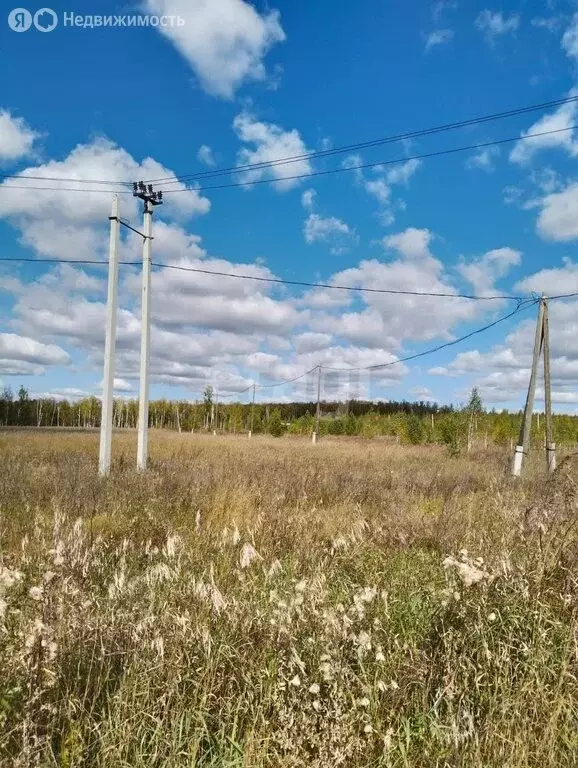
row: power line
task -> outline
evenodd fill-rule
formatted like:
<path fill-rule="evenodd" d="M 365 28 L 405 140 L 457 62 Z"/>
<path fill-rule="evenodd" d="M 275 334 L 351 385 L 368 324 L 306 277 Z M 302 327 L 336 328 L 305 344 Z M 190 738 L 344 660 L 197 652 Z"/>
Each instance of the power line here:
<path fill-rule="evenodd" d="M 412 138 L 416 138 L 516 116 L 560 106 L 578 101 L 577 95 L 521 107 L 430 127 L 351 144 L 329 149 L 310 152 L 267 161 L 204 171 L 171 176 L 154 179 L 146 179 L 147 183 L 156 183 L 160 182 L 175 183 L 182 179 L 196 179 L 211 178 L 226 174 L 243 172 L 277 166 L 300 161 L 326 157 L 356 151 Z M 80 179 L 67 177 L 13 174 L 0 174 L 0 179 L 22 179 L 87 183 L 110 185 L 132 186 L 133 180 Z"/>
<path fill-rule="evenodd" d="M 456 298 L 481 301 L 500 300 L 511 300 L 520 303 L 537 300 L 534 295 L 530 296 L 522 296 L 507 294 L 500 294 L 484 296 L 472 294 L 417 291 L 360 287 L 325 283 L 313 283 L 305 281 L 300 281 L 215 271 L 198 268 L 181 266 L 156 262 L 152 262 L 151 266 L 162 269 L 168 269 L 230 278 L 296 286 L 350 291 L 355 292 L 442 298 Z M 46 258 L 39 259 L 28 257 L 0 257 L 0 262 L 14 263 L 53 264 L 67 264 L 97 266 L 107 266 L 107 262 L 99 260 Z M 578 292 L 548 296 L 548 300 L 554 300 L 577 297 Z M 143 266 L 141 261 L 125 261 L 119 261 L 119 265 L 138 267 Z"/>
<path fill-rule="evenodd" d="M 322 283 L 316 283 L 278 278 L 239 274 L 168 264 L 157 262 L 151 262 L 152 267 L 230 278 L 295 286 L 350 291 L 354 292 L 442 298 L 456 298 L 481 301 L 504 300 L 523 301 L 526 297 L 503 294 L 481 296 L 472 294 L 418 291 L 395 289 L 359 287 L 336 284 Z M 0 257 L 0 263 L 5 262 L 75 264 L 106 266 L 105 261 L 76 259 L 71 260 L 52 258 L 35 259 L 28 257 Z M 126 266 L 142 266 L 140 261 L 119 261 L 119 264 Z"/>
<path fill-rule="evenodd" d="M 293 378 L 276 383 L 268 384 L 261 384 L 257 385 L 258 389 L 272 388 L 295 382 L 301 379 L 315 371 L 319 367 L 316 365 L 311 369 Z"/>
<path fill-rule="evenodd" d="M 42 264 L 42 263 L 53 264 L 75 264 L 90 265 L 107 266 L 107 262 L 102 260 L 70 259 L 46 258 L 39 259 L 27 257 L 0 257 L 0 262 L 16 262 Z M 135 266 L 142 266 L 142 261 L 119 261 L 119 264 Z"/>
<path fill-rule="evenodd" d="M 554 300 L 559 299 L 570 298 L 578 296 L 578 292 L 571 292 L 573 293 L 560 294 L 552 296 L 547 296 L 548 300 Z"/>
<path fill-rule="evenodd" d="M 238 173 L 279 166 L 296 162 L 326 157 L 360 150 L 408 139 L 416 138 L 484 123 L 563 105 L 578 101 L 578 95 L 518 108 L 427 128 L 388 136 L 368 141 L 351 144 L 325 150 L 315 151 L 273 160 L 194 173 L 184 174 L 149 180 L 153 183 L 172 183 L 185 180 L 211 178 L 232 173 Z"/>
<path fill-rule="evenodd" d="M 419 160 L 442 156 L 520 141 L 571 131 L 578 129 L 578 125 L 573 125 L 568 127 L 490 141 L 426 153 L 411 155 L 393 159 L 325 170 L 271 179 L 260 179 L 243 182 L 233 182 L 225 184 L 206 186 L 191 187 L 175 190 L 166 190 L 164 194 L 176 194 L 188 191 L 204 192 L 213 190 L 240 187 L 249 187 L 261 184 L 269 184 L 309 178 L 353 171 L 357 171 L 369 168 L 392 165 L 407 162 L 411 160 Z"/>
<path fill-rule="evenodd" d="M 81 179 L 70 177 L 48 176 L 42 175 L 30 175 L 23 172 L 18 174 L 0 174 L 0 179 L 14 179 L 46 181 L 59 181 L 81 183 L 86 183 L 108 185 L 132 186 L 133 182 L 118 180 L 85 179 Z"/>
<path fill-rule="evenodd" d="M 41 187 L 29 185 L 21 185 L 0 183 L 0 190 L 13 189 L 40 191 L 51 191 L 74 192 L 88 193 L 123 194 L 132 195 L 132 191 L 101 189 L 86 189 L 77 187 L 73 188 L 62 187 L 44 186 Z M 21 179 L 26 177 L 14 177 Z"/>
<path fill-rule="evenodd" d="M 524 141 L 540 137 L 571 131 L 578 129 L 578 124 L 563 128 L 555 129 L 480 143 L 451 148 L 428 153 L 424 153 L 357 165 L 324 170 L 272 179 L 264 179 L 207 186 L 186 186 L 181 189 L 166 190 L 164 194 L 176 194 L 186 192 L 203 192 L 221 189 L 243 187 L 250 187 L 262 184 L 271 184 L 288 181 L 297 180 L 340 173 L 363 170 L 369 168 L 392 165 L 406 162 L 412 160 L 420 160 L 443 156 L 520 141 Z M 131 191 L 125 190 L 121 191 L 115 190 L 56 187 L 42 187 L 0 183 L 0 191 L 10 189 L 42 191 L 55 191 L 89 193 L 111 193 L 132 195 Z"/>
<path fill-rule="evenodd" d="M 509 319 L 520 312 L 539 303 L 540 299 L 528 299 L 519 304 L 513 311 L 503 316 L 492 322 L 470 332 L 456 339 L 418 353 L 409 356 L 385 363 L 363 367 L 351 368 L 336 368 L 325 366 L 321 366 L 324 370 L 339 371 L 353 371 L 376 370 L 417 359 L 455 345 L 486 331 Z"/>
<path fill-rule="evenodd" d="M 500 295 L 480 296 L 469 294 L 434 292 L 357 287 L 337 284 L 315 283 L 277 278 L 247 275 L 215 271 L 198 268 L 188 267 L 158 263 L 153 263 L 152 266 L 175 270 L 246 280 L 250 280 L 296 286 L 316 288 L 332 289 L 358 292 L 415 296 L 423 296 L 447 298 L 458 298 L 481 301 L 502 299 L 518 301 L 524 297 L 508 295 Z"/>
<path fill-rule="evenodd" d="M 305 372 L 293 378 L 270 384 L 255 384 L 258 389 L 274 388 L 295 382 L 311 374 L 319 368 L 326 371 L 345 372 L 368 371 L 377 370 L 406 362 L 432 354 L 441 350 L 458 344 L 474 336 L 482 333 L 506 321 L 521 312 L 539 303 L 540 299 L 531 299 L 521 302 L 516 309 L 503 316 L 452 341 L 441 344 L 418 353 L 385 363 L 362 367 L 341 368 L 322 365 L 317 365 Z M 250 386 L 240 391 L 230 392 L 226 395 L 220 395 L 221 398 L 247 393 L 254 385 Z"/>

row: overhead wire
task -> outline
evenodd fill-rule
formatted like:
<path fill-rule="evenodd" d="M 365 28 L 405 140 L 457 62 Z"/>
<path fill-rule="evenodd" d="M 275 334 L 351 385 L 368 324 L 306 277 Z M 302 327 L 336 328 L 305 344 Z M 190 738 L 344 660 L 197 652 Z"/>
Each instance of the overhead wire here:
<path fill-rule="evenodd" d="M 325 150 L 313 151 L 269 161 L 239 165 L 193 173 L 183 174 L 146 180 L 146 183 L 159 183 L 163 182 L 172 183 L 185 180 L 211 178 L 232 173 L 238 173 L 269 168 L 302 161 L 327 157 L 361 150 L 399 141 L 417 138 L 515 116 L 523 115 L 531 112 L 548 109 L 577 101 L 578 96 L 570 96 L 564 98 L 476 117 L 435 126 L 423 129 L 414 130 L 375 139 L 332 148 Z"/>
<path fill-rule="evenodd" d="M 381 167 L 404 163 L 413 160 L 421 160 L 450 155 L 467 151 L 471 151 L 521 141 L 572 131 L 578 129 L 578 125 L 572 125 L 566 127 L 506 138 L 430 152 L 411 155 L 380 161 L 343 166 L 335 168 L 275 178 L 258 179 L 205 186 L 185 186 L 179 189 L 171 189 L 163 191 L 164 196 L 186 192 L 204 192 L 230 188 L 251 187 L 263 184 L 271 184 L 363 170 L 370 168 Z M 126 194 L 132 196 L 132 192 L 127 190 L 87 189 L 75 187 L 32 186 L 7 183 L 0 183 L 0 191 L 12 189 L 40 191 L 56 191 L 82 193 Z M 20 180 L 26 178 L 19 176 Z"/>
<path fill-rule="evenodd" d="M 258 384 L 254 383 L 243 389 L 225 394 L 221 394 L 221 398 L 230 397 L 248 392 L 254 386 L 259 389 L 273 388 L 296 382 L 301 379 L 319 369 L 336 372 L 353 372 L 378 370 L 406 362 L 412 361 L 456 345 L 499 325 L 523 311 L 538 304 L 541 299 L 534 297 L 527 298 L 517 297 L 507 297 L 517 299 L 517 307 L 512 311 L 491 322 L 473 330 L 455 339 L 413 354 L 395 360 L 363 367 L 335 367 L 323 365 L 317 365 L 303 373 L 289 379 L 267 384 Z M 46 262 L 51 263 L 76 263 L 104 265 L 104 262 L 89 260 L 69 260 L 47 259 L 38 260 L 12 257 L 0 258 L 0 262 L 28 262 L 32 261 L 36 263 Z M 578 296 L 578 292 L 548 296 L 550 301 Z M 119 262 L 137 267 L 140 262 Z M 426 293 L 420 294 L 412 292 L 412 295 L 440 295 Z M 229 277 L 239 277 L 232 273 Z M 156 264 L 155 266 L 168 266 Z M 449 297 L 455 297 L 451 293 Z M 495 298 L 507 298 L 503 296 Z"/>
<path fill-rule="evenodd" d="M 430 152 L 404 156 L 404 157 L 346 166 L 324 170 L 313 171 L 309 173 L 298 174 L 269 179 L 257 179 L 248 181 L 206 186 L 185 187 L 180 189 L 171 189 L 163 191 L 163 195 L 177 194 L 188 191 L 203 192 L 222 189 L 244 187 L 250 187 L 263 184 L 272 184 L 354 171 L 364 170 L 368 168 L 381 167 L 403 163 L 413 160 L 422 160 L 485 148 L 557 134 L 578 129 L 578 124 L 567 127 L 507 138 Z"/>
<path fill-rule="evenodd" d="M 249 275 L 209 270 L 192 267 L 187 267 L 159 262 L 151 262 L 151 266 L 157 268 L 175 270 L 214 276 L 303 287 L 350 291 L 354 292 L 423 297 L 444 298 L 451 298 L 480 301 L 501 300 L 509 300 L 520 302 L 539 300 L 535 295 L 525 296 L 505 294 L 477 295 L 473 294 L 406 290 L 400 289 L 374 288 L 326 283 L 317 283 L 279 278 Z M 44 258 L 40 259 L 29 257 L 0 257 L 0 263 L 65 264 L 107 267 L 107 262 L 100 260 Z M 548 300 L 554 300 L 577 297 L 578 292 L 572 292 L 548 296 Z M 137 267 L 142 266 L 142 261 L 119 260 L 119 265 Z"/>
<path fill-rule="evenodd" d="M 400 133 L 362 142 L 358 142 L 322 150 L 308 152 L 268 161 L 263 161 L 192 173 L 179 174 L 153 179 L 147 179 L 145 183 L 157 183 L 161 182 L 176 183 L 181 179 L 210 178 L 227 174 L 258 170 L 270 167 L 357 151 L 399 141 L 416 138 L 498 120 L 565 105 L 578 101 L 578 96 L 575 95 L 479 116 L 421 129 Z M 23 179 L 131 186 L 135 180 L 89 179 L 81 179 L 69 177 L 13 174 L 0 174 L 0 179 Z"/>
<path fill-rule="evenodd" d="M 244 275 L 155 263 L 154 267 L 167 268 L 233 278 L 318 288 L 417 296 L 431 296 L 480 300 L 509 299 L 518 301 L 516 309 L 506 315 L 459 338 L 409 356 L 385 363 L 363 367 L 339 368 L 324 366 L 316 366 L 304 373 L 290 379 L 265 385 L 257 385 L 260 389 L 280 386 L 298 381 L 318 369 L 333 371 L 353 371 L 376 370 L 417 359 L 460 343 L 505 321 L 527 308 L 536 305 L 539 300 L 505 295 L 488 296 L 365 288 Z M 272 168 L 294 162 L 355 151 L 406 139 L 414 138 L 482 123 L 574 102 L 578 100 L 576 96 L 471 119 L 355 144 L 259 163 L 249 164 L 199 173 L 148 180 L 148 184 L 161 182 L 174 183 L 192 179 L 214 178 L 229 173 L 237 173 Z M 165 192 L 171 193 L 252 186 L 263 183 L 273 183 L 357 170 L 441 156 L 519 141 L 575 130 L 578 126 L 574 125 L 568 127 L 507 138 L 383 161 L 355 165 L 272 179 L 263 179 L 204 187 L 200 186 Z M 68 192 L 133 194 L 128 190 L 91 189 L 2 184 L 0 189 L 19 189 L 39 191 L 63 191 Z M 20 175 L 2 175 L 3 179 L 55 181 L 123 186 L 131 184 L 127 181 L 66 179 L 61 177 L 25 176 Z M 96 260 L 30 259 L 9 257 L 0 261 L 36 262 L 103 265 L 106 263 Z M 553 300 L 578 296 L 577 292 L 548 297 Z M 245 389 L 221 395 L 227 397 L 245 393 L 252 388 L 253 384 Z M 125 265 L 138 266 L 139 262 L 121 261 Z"/>
<path fill-rule="evenodd" d="M 235 391 L 220 395 L 220 398 L 229 397 L 248 392 L 254 387 L 259 390 L 278 387 L 295 382 L 313 373 L 318 370 L 334 372 L 357 372 L 377 370 L 417 359 L 432 354 L 446 348 L 459 344 L 504 322 L 525 310 L 540 303 L 540 299 L 531 298 L 520 302 L 516 308 L 512 311 L 494 321 L 476 329 L 458 338 L 417 353 L 385 363 L 362 367 L 333 367 L 319 364 L 295 377 L 270 384 L 261 384 L 253 383 L 243 390 Z"/>
<path fill-rule="evenodd" d="M 88 189 L 76 187 L 72 188 L 68 187 L 40 186 L 23 185 L 0 183 L 0 191 L 8 189 L 30 190 L 37 191 L 52 191 L 88 193 L 115 194 L 123 194 L 132 195 L 132 191 L 126 190 L 92 189 Z M 22 180 L 26 177 L 16 177 Z"/>
<path fill-rule="evenodd" d="M 326 283 L 314 283 L 306 281 L 288 280 L 280 278 L 231 273 L 155 262 L 151 262 L 151 266 L 156 268 L 174 270 L 213 276 L 270 283 L 319 289 L 330 289 L 364 293 L 441 298 L 455 298 L 480 301 L 503 300 L 523 301 L 526 297 L 505 294 L 485 295 L 478 295 L 462 293 L 438 292 L 397 289 L 375 288 Z M 0 257 L 0 263 L 5 262 L 26 263 L 73 264 L 106 266 L 107 262 L 95 260 L 46 258 L 38 259 L 27 257 Z M 129 266 L 141 266 L 142 262 L 121 260 L 118 265 Z"/>
<path fill-rule="evenodd" d="M 305 281 L 291 280 L 269 277 L 230 273 L 190 267 L 152 262 L 151 266 L 188 272 L 254 281 L 305 287 L 351 291 L 355 292 L 385 294 L 415 296 L 422 296 L 448 298 L 457 298 L 482 301 L 497 300 L 511 300 L 518 301 L 521 297 L 504 294 L 483 296 L 461 293 L 414 291 L 398 289 L 387 289 L 360 287 L 326 283 L 313 283 Z"/>
<path fill-rule="evenodd" d="M 521 302 L 514 310 L 492 322 L 474 330 L 458 338 L 417 353 L 385 363 L 362 367 L 341 368 L 325 366 L 320 366 L 323 370 L 340 371 L 355 371 L 376 370 L 417 359 L 432 354 L 441 350 L 458 344 L 474 336 L 484 332 L 506 321 L 526 309 L 539 303 L 540 299 L 531 298 Z"/>

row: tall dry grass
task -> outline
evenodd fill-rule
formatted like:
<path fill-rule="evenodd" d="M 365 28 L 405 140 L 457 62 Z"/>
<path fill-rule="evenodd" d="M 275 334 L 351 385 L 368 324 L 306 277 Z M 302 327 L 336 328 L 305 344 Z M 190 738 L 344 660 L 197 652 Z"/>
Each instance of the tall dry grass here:
<path fill-rule="evenodd" d="M 257 768 L 403 766 L 576 766 L 578 749 L 576 469 L 570 459 L 553 480 L 544 475 L 541 457 L 533 459 L 525 479 L 516 483 L 507 475 L 507 454 L 496 451 L 452 460 L 438 447 L 403 448 L 362 440 L 323 442 L 314 447 L 304 440 L 227 438 L 152 433 L 150 472 L 134 473 L 134 435 L 115 436 L 115 468 L 107 480 L 96 476 L 96 435 L 23 432 L 0 436 L 0 762 L 7 766 L 111 766 Z"/>

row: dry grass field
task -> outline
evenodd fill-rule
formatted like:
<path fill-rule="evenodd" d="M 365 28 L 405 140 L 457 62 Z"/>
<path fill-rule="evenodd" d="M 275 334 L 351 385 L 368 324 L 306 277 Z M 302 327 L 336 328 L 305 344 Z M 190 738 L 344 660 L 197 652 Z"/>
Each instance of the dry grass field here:
<path fill-rule="evenodd" d="M 508 477 L 508 454 L 498 449 L 453 459 L 439 446 L 406 447 L 361 440 L 324 441 L 313 447 L 306 440 L 151 433 L 151 467 L 144 476 L 134 472 L 136 434 L 115 435 L 113 474 L 103 481 L 96 474 L 98 437 L 95 433 L 0 432 L 0 766 L 184 768 L 411 767 L 562 768 L 578 765 L 578 598 L 577 465 L 570 457 L 553 479 L 545 475 L 542 456 L 533 457 L 521 482 Z"/>

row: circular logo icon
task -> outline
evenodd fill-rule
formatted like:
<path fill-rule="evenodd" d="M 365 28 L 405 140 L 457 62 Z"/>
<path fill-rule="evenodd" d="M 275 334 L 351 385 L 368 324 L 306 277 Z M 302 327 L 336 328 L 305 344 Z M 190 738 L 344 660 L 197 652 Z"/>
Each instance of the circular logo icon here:
<path fill-rule="evenodd" d="M 11 29 L 16 32 L 23 32 L 28 31 L 32 24 L 32 15 L 26 8 L 16 8 L 11 11 L 8 16 L 8 24 Z"/>
<path fill-rule="evenodd" d="M 50 32 L 54 30 L 58 23 L 58 16 L 51 8 L 43 8 L 34 13 L 34 24 L 38 31 L 43 32 Z"/>

